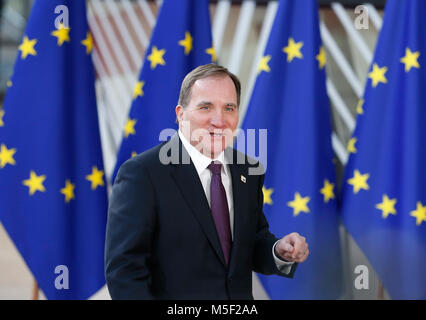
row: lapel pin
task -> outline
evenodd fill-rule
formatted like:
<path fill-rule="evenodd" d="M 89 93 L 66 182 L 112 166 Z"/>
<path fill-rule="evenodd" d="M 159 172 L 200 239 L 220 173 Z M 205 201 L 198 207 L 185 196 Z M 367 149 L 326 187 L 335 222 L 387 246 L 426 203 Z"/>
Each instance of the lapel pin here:
<path fill-rule="evenodd" d="M 244 183 L 246 183 L 246 179 L 242 174 L 241 176 L 241 181 Z"/>

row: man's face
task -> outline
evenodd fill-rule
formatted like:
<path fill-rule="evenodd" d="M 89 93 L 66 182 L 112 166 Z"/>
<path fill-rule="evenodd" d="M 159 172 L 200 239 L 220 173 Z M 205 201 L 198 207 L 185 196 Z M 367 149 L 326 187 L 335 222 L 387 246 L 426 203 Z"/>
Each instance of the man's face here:
<path fill-rule="evenodd" d="M 226 76 L 213 76 L 197 80 L 192 86 L 188 105 L 185 109 L 181 106 L 176 106 L 176 113 L 181 131 L 190 143 L 206 156 L 214 158 L 224 150 L 232 141 L 234 132 L 237 126 L 239 117 L 238 113 L 237 96 L 234 83 L 230 77 Z"/>

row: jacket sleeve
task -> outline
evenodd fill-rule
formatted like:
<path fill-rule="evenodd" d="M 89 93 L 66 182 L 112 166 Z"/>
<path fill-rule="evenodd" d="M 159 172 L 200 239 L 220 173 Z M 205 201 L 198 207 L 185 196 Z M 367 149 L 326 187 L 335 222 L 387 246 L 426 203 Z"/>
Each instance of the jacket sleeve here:
<path fill-rule="evenodd" d="M 259 179 L 258 192 L 258 206 L 256 211 L 258 219 L 254 253 L 253 261 L 254 271 L 260 273 L 268 275 L 273 274 L 285 277 L 292 278 L 297 267 L 297 263 L 294 263 L 288 273 L 281 272 L 278 268 L 272 253 L 273 246 L 278 239 L 269 231 L 269 225 L 263 212 L 263 193 L 262 189 L 264 181 L 264 175 L 261 175 Z"/>
<path fill-rule="evenodd" d="M 149 265 L 151 254 L 152 242 L 155 225 L 155 197 L 154 190 L 147 172 L 134 158 L 124 163 L 117 174 L 116 180 L 113 186 L 109 204 L 106 234 L 105 257 L 105 273 L 108 288 L 112 299 L 153 299 L 150 288 L 151 276 Z"/>

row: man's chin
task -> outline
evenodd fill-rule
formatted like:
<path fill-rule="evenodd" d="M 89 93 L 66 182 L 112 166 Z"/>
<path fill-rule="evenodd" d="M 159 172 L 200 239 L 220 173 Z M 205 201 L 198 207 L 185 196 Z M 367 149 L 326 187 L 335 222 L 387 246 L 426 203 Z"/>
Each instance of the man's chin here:
<path fill-rule="evenodd" d="M 209 146 L 208 147 L 204 146 L 201 151 L 200 149 L 199 151 L 206 156 L 213 159 L 220 155 L 220 154 L 225 148 L 223 145 L 219 144 L 218 146 L 214 146 L 213 148 Z"/>
<path fill-rule="evenodd" d="M 221 153 L 232 143 L 232 138 L 231 139 L 223 137 L 219 138 L 215 138 L 209 137 L 209 139 L 204 139 L 194 145 L 199 152 L 206 156 L 211 158 L 215 158 Z M 228 140 L 231 141 L 230 143 L 227 143 Z"/>

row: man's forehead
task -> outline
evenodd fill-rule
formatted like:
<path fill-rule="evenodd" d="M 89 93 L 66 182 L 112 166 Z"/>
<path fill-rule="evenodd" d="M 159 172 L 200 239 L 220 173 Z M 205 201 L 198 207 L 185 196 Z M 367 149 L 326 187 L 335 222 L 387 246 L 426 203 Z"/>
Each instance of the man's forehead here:
<path fill-rule="evenodd" d="M 236 88 L 234 83 L 232 79 L 226 74 L 215 74 L 196 80 L 193 84 L 190 89 L 188 102 L 194 106 L 199 105 L 201 101 L 208 102 L 212 104 L 217 103 L 217 99 L 223 99 L 228 100 L 223 103 L 238 105 L 238 100 Z M 232 90 L 232 93 L 228 90 Z"/>
<path fill-rule="evenodd" d="M 225 81 L 229 80 L 232 84 L 233 83 L 232 80 L 228 75 L 224 74 L 216 74 L 218 75 L 213 75 L 202 78 L 195 81 L 192 87 L 199 86 L 197 87 L 202 86 L 206 84 L 213 83 L 221 81 Z"/>
<path fill-rule="evenodd" d="M 232 94 L 236 96 L 237 94 L 235 86 L 231 78 L 227 75 L 215 75 L 196 80 L 192 86 L 190 90 L 190 94 L 192 99 L 193 94 L 202 92 L 208 95 L 211 91 L 209 90 L 214 90 L 212 87 L 219 89 L 225 94 L 227 88 L 232 88 Z M 221 86 L 218 88 L 217 86 Z"/>

